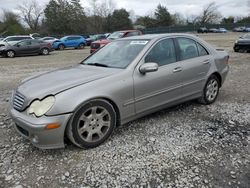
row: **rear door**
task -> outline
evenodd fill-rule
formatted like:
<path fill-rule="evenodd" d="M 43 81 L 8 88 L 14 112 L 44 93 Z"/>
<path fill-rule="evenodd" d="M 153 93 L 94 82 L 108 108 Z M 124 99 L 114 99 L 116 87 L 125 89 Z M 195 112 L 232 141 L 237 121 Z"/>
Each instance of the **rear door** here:
<path fill-rule="evenodd" d="M 206 76 L 211 66 L 212 57 L 209 54 L 207 49 L 203 46 L 192 39 L 183 37 L 177 37 L 176 39 L 176 43 L 178 47 L 179 53 L 180 66 L 182 70 L 182 78 L 181 76 L 183 87 L 183 93 L 185 96 L 189 96 L 197 94 L 201 92 L 206 81 Z"/>
<path fill-rule="evenodd" d="M 30 52 L 33 53 L 40 53 L 40 51 L 41 41 L 33 40 L 31 42 L 30 48 Z"/>

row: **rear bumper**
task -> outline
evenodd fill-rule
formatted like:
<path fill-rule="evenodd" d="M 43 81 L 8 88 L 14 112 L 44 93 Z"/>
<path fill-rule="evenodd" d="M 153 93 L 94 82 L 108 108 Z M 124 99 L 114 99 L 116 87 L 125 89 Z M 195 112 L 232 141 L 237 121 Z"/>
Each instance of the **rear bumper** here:
<path fill-rule="evenodd" d="M 222 82 L 221 84 L 222 86 L 225 80 L 227 75 L 228 75 L 229 69 L 229 65 L 227 65 L 221 72 Z"/>
<path fill-rule="evenodd" d="M 64 146 L 64 137 L 65 129 L 70 118 L 71 114 L 60 115 L 56 116 L 43 116 L 39 118 L 33 117 L 25 114 L 25 112 L 19 112 L 11 107 L 10 112 L 10 114 L 12 118 L 15 123 L 15 128 L 17 132 L 25 138 L 29 140 L 35 146 L 42 149 L 46 149 L 63 148 Z M 60 124 L 60 127 L 55 129 L 51 129 L 49 130 L 45 129 L 46 125 L 51 124 L 51 123 L 55 123 Z"/>
<path fill-rule="evenodd" d="M 234 44 L 234 50 L 237 50 L 235 51 L 242 49 L 246 50 L 250 50 L 250 44 Z"/>

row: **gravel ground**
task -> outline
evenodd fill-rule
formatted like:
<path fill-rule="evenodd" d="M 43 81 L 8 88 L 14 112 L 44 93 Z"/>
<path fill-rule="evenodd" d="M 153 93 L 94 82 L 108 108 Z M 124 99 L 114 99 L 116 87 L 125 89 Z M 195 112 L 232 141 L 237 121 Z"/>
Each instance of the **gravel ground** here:
<path fill-rule="evenodd" d="M 89 49 L 83 50 L 66 50 L 62 52 L 55 51 L 48 56 L 39 56 L 21 57 L 12 59 L 0 58 L 0 187 L 14 187 L 18 188 L 33 187 L 155 187 L 235 187 L 245 188 L 250 187 L 250 60 L 250 54 L 244 53 L 233 53 L 232 48 L 233 44 L 240 34 L 230 33 L 226 34 L 206 34 L 200 36 L 212 44 L 226 49 L 230 54 L 230 62 L 231 70 L 216 102 L 212 105 L 206 106 L 200 105 L 193 101 L 155 113 L 122 126 L 118 127 L 109 140 L 99 147 L 88 150 L 81 150 L 68 143 L 65 149 L 49 150 L 41 150 L 34 147 L 15 132 L 12 121 L 8 115 L 8 102 L 11 91 L 18 83 L 22 79 L 30 75 L 62 67 L 69 66 L 78 62 L 89 53 Z"/>

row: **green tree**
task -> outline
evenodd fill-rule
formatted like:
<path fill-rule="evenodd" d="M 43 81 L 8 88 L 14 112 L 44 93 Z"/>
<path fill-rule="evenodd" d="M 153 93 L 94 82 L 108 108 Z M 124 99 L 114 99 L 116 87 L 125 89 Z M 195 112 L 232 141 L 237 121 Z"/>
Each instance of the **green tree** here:
<path fill-rule="evenodd" d="M 50 0 L 50 1 L 47 5 L 44 11 L 45 17 L 45 21 L 48 29 L 50 33 L 55 34 L 78 34 L 86 32 L 86 17 L 84 13 L 83 7 L 80 4 L 80 0 L 73 0 L 69 1 L 65 0 Z"/>
<path fill-rule="evenodd" d="M 112 31 L 121 30 L 130 29 L 134 26 L 132 26 L 132 22 L 129 18 L 129 12 L 128 12 L 124 9 L 116 9 L 118 10 L 114 10 L 113 15 L 109 14 L 106 19 L 105 30 L 110 31 L 110 32 Z"/>
<path fill-rule="evenodd" d="M 156 9 L 154 15 L 155 13 L 155 17 L 157 26 L 169 26 L 173 24 L 174 22 L 174 21 L 171 15 L 168 11 L 166 7 L 162 6 L 163 5 L 159 4 Z"/>
<path fill-rule="evenodd" d="M 156 25 L 156 21 L 155 19 L 150 17 L 151 16 L 142 16 L 138 18 L 135 23 L 137 25 L 141 25 L 147 27 L 145 28 L 155 27 Z"/>
<path fill-rule="evenodd" d="M 25 33 L 25 30 L 21 23 L 20 24 L 19 18 L 15 13 L 8 11 L 4 11 L 3 18 L 3 22 L 1 23 L 0 30 L 0 34 L 6 34 L 10 35 L 23 34 Z"/>
<path fill-rule="evenodd" d="M 249 24 L 250 22 L 250 16 L 246 16 L 248 17 L 245 17 L 239 20 L 237 23 L 245 24 Z"/>
<path fill-rule="evenodd" d="M 223 18 L 221 22 L 223 24 L 230 24 L 234 23 L 235 20 L 234 17 L 231 16 L 227 18 Z"/>

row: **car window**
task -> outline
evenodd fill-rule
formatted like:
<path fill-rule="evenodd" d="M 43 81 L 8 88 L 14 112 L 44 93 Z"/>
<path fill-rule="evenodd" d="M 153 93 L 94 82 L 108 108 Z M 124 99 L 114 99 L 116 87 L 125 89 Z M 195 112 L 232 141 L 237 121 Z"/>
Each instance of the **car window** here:
<path fill-rule="evenodd" d="M 177 40 L 180 50 L 180 60 L 184 60 L 197 57 L 199 56 L 198 53 L 198 51 L 196 43 L 194 40 L 186 38 L 177 38 Z"/>
<path fill-rule="evenodd" d="M 18 45 L 21 46 L 26 46 L 31 45 L 31 41 L 21 41 L 23 42 L 19 42 Z"/>
<path fill-rule="evenodd" d="M 159 41 L 150 51 L 146 56 L 144 61 L 147 62 L 154 62 L 161 66 L 176 62 L 177 61 L 176 56 L 175 48 L 173 39 L 165 39 L 160 41 Z"/>
<path fill-rule="evenodd" d="M 207 51 L 201 44 L 197 43 L 198 50 L 199 54 L 199 56 L 205 56 L 209 54 Z"/>
<path fill-rule="evenodd" d="M 126 37 L 132 36 L 136 36 L 140 34 L 139 33 L 138 31 L 133 31 L 135 32 L 130 32 L 126 34 Z"/>

